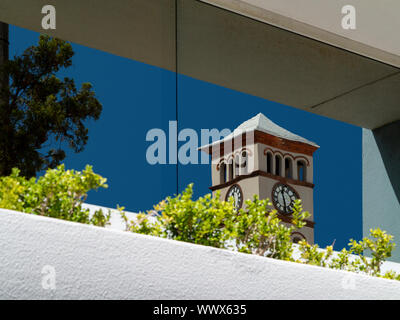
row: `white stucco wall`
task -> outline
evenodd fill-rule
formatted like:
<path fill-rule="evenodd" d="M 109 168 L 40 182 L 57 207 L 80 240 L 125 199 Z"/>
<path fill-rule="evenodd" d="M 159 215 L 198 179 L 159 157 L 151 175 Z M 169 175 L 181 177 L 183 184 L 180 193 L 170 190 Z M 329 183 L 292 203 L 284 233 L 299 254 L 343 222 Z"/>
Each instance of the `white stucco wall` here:
<path fill-rule="evenodd" d="M 122 218 L 120 212 L 116 209 L 90 204 L 84 203 L 82 206 L 90 211 L 90 215 L 93 215 L 95 211 L 100 210 L 102 210 L 105 214 L 109 212 L 111 213 L 110 219 L 109 223 L 111 223 L 105 227 L 111 229 L 123 231 L 125 231 L 126 228 L 125 223 Z M 136 213 L 124 211 L 127 218 L 131 220 L 135 218 L 136 214 Z"/>
<path fill-rule="evenodd" d="M 219 249 L 102 228 L 10 211 L 1 209 L 0 214 L 0 299 L 301 299 L 400 299 L 400 282 L 265 258 L 256 256 L 241 254 Z M 49 270 L 55 270 L 55 289 L 43 288 L 42 283 L 48 283 Z"/>

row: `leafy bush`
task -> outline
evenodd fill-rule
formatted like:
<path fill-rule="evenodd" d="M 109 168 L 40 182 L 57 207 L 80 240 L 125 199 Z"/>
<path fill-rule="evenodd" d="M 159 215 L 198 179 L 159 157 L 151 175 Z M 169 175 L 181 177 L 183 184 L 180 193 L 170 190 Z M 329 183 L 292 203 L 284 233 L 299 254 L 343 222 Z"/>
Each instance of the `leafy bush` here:
<path fill-rule="evenodd" d="M 344 248 L 335 256 L 333 256 L 333 247 L 329 246 L 324 250 L 320 250 L 318 245 L 310 245 L 304 240 L 299 242 L 301 255 L 301 259 L 299 262 L 353 272 L 364 273 L 370 275 L 400 280 L 400 276 L 392 271 L 387 272 L 384 274 L 381 273 L 381 266 L 384 261 L 390 257 L 395 245 L 393 242 L 393 236 L 378 228 L 376 229 L 370 229 L 370 236 L 358 241 L 351 239 L 348 245 L 349 249 Z M 369 253 L 370 257 L 366 257 L 365 252 Z"/>
<path fill-rule="evenodd" d="M 276 210 L 272 208 L 272 204 L 266 199 L 261 200 L 255 195 L 253 200 L 247 200 L 245 203 L 245 209 L 240 209 L 237 214 L 231 214 L 230 235 L 232 240 L 236 242 L 236 249 L 241 252 L 250 253 L 273 258 L 285 260 L 290 260 L 293 252 L 293 245 L 291 237 L 293 232 L 297 229 L 301 229 L 305 224 L 304 219 L 309 216 L 309 212 L 302 212 L 301 202 L 297 202 L 294 207 L 292 225 L 286 225 L 282 223 L 277 214 Z"/>
<path fill-rule="evenodd" d="M 109 212 L 105 214 L 102 210 L 97 210 L 91 217 L 88 209 L 82 208 L 82 203 L 86 200 L 87 192 L 93 189 L 106 188 L 106 179 L 94 173 L 91 166 L 87 166 L 82 172 L 71 170 L 66 170 L 63 164 L 54 169 L 48 169 L 45 174 L 37 179 L 33 178 L 27 179 L 20 175 L 19 170 L 14 168 L 10 176 L 0 177 L 0 207 L 13 210 L 39 215 L 56 218 L 99 226 L 104 226 L 109 223 L 110 216 Z"/>
<path fill-rule="evenodd" d="M 290 260 L 293 249 L 291 235 L 296 228 L 302 228 L 305 224 L 303 220 L 310 215 L 306 212 L 302 212 L 300 202 L 295 205 L 293 216 L 293 225 L 287 226 L 281 223 L 276 211 L 272 209 L 268 200 L 260 200 L 256 195 L 253 201 L 246 201 L 246 208 L 235 212 L 234 205 L 232 199 L 226 202 L 219 200 L 219 194 L 215 197 L 209 194 L 196 200 L 192 200 L 193 192 L 193 185 L 189 185 L 182 193 L 173 198 L 169 197 L 155 206 L 153 210 L 145 214 L 140 212 L 134 220 L 129 220 L 122 211 L 122 215 L 125 221 L 127 230 L 134 232 L 166 238 L 222 248 L 235 250 L 246 253 L 251 253 L 279 259 Z"/>
<path fill-rule="evenodd" d="M 185 191 L 174 198 L 170 197 L 156 205 L 153 210 L 146 214 L 142 213 L 138 214 L 135 220 L 130 221 L 122 211 L 122 216 L 125 221 L 127 230 L 138 233 L 158 236 L 166 238 L 221 248 L 226 248 L 226 242 L 229 238 L 229 230 L 226 226 L 230 225 L 234 208 L 233 202 L 223 202 L 213 197 L 209 194 L 194 201 L 192 199 L 193 191 L 191 184 Z"/>
<path fill-rule="evenodd" d="M 293 256 L 295 246 L 292 241 L 292 233 L 304 227 L 309 213 L 303 211 L 300 199 L 295 203 L 291 224 L 283 224 L 268 198 L 261 200 L 256 196 L 251 200 L 246 200 L 244 208 L 237 211 L 234 209 L 233 198 L 226 202 L 219 200 L 219 192 L 214 198 L 210 194 L 193 201 L 193 185 L 191 184 L 180 194 L 175 197 L 169 197 L 157 205 L 146 214 L 141 212 L 135 219 L 129 220 L 121 209 L 121 213 L 126 225 L 126 229 L 133 232 L 221 248 L 273 258 L 307 264 L 349 271 L 393 279 L 400 280 L 400 276 L 392 271 L 382 274 L 380 268 L 383 262 L 390 257 L 394 248 L 393 237 L 380 229 L 370 230 L 371 234 L 360 241 L 350 240 L 349 249 L 345 249 L 334 255 L 333 246 L 327 246 L 323 251 L 316 245 L 310 245 L 304 240 L 299 242 L 298 249 L 301 257 L 296 260 Z M 370 254 L 371 258 L 365 257 L 365 251 Z"/>

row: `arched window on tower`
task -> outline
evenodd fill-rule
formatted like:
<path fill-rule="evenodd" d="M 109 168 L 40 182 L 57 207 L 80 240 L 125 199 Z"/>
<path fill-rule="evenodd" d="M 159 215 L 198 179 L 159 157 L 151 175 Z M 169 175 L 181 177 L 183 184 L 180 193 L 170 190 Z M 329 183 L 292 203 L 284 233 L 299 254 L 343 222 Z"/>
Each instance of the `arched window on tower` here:
<path fill-rule="evenodd" d="M 281 157 L 278 155 L 276 155 L 275 158 L 275 175 L 280 176 L 281 176 Z"/>
<path fill-rule="evenodd" d="M 240 168 L 241 160 L 239 156 L 235 156 L 234 161 L 234 177 L 238 177 L 240 174 Z"/>
<path fill-rule="evenodd" d="M 234 177 L 234 168 L 233 170 L 234 164 L 232 159 L 231 159 L 227 166 L 228 167 L 227 174 L 227 181 L 229 181 L 233 179 Z"/>
<path fill-rule="evenodd" d="M 248 174 L 248 153 L 245 151 L 244 150 L 241 154 L 240 161 L 240 171 L 242 175 L 244 175 Z"/>
<path fill-rule="evenodd" d="M 288 158 L 285 158 L 285 177 L 289 179 L 292 179 L 293 177 L 293 166 L 292 159 Z"/>
<path fill-rule="evenodd" d="M 297 161 L 297 166 L 298 180 L 306 182 L 307 177 L 306 173 L 306 165 L 305 161 L 301 160 Z"/>
<path fill-rule="evenodd" d="M 272 154 L 269 152 L 267 152 L 267 173 L 271 173 L 272 175 Z"/>
<path fill-rule="evenodd" d="M 227 167 L 225 163 L 221 163 L 220 166 L 220 183 L 224 183 L 228 181 L 227 171 Z"/>

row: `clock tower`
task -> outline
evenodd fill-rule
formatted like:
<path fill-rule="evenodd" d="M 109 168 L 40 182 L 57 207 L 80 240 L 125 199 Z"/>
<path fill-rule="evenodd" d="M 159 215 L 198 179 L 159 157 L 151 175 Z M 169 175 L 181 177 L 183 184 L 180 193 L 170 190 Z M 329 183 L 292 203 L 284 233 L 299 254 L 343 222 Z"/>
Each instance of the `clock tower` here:
<path fill-rule="evenodd" d="M 245 200 L 250 199 L 256 194 L 262 199 L 269 198 L 278 212 L 280 219 L 285 223 L 290 223 L 294 200 L 302 199 L 303 209 L 310 212 L 311 216 L 306 221 L 306 227 L 293 233 L 293 240 L 297 242 L 302 239 L 306 239 L 310 243 L 314 243 L 313 185 L 313 154 L 319 147 L 318 145 L 282 128 L 260 113 L 254 117 L 244 122 L 232 133 L 223 139 L 202 147 L 201 150 L 211 155 L 212 163 L 212 184 L 210 188 L 213 192 L 219 190 L 221 194 L 222 199 L 226 200 L 230 197 L 234 197 L 236 208 L 242 208 Z"/>

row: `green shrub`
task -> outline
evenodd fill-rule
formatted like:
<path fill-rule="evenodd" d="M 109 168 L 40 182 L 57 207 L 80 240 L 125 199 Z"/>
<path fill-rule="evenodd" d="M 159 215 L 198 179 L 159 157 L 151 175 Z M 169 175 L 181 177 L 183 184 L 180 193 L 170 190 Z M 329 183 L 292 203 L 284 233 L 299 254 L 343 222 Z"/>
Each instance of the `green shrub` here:
<path fill-rule="evenodd" d="M 154 207 L 154 209 L 146 214 L 141 213 L 133 220 L 129 221 L 124 212 L 122 215 L 125 221 L 127 230 L 138 233 L 158 236 L 171 239 L 220 248 L 226 248 L 226 242 L 229 238 L 229 230 L 225 227 L 231 223 L 232 213 L 234 210 L 233 202 L 223 202 L 213 197 L 209 194 L 194 201 L 192 198 L 193 192 L 192 185 L 189 185 L 187 189 L 181 194 L 175 197 L 169 197 Z"/>
<path fill-rule="evenodd" d="M 294 225 L 287 226 L 281 223 L 276 211 L 272 207 L 268 200 L 260 200 L 256 195 L 253 201 L 246 201 L 246 209 L 241 209 L 236 213 L 232 199 L 226 202 L 219 200 L 219 193 L 214 197 L 210 194 L 196 200 L 192 200 L 193 192 L 193 185 L 189 185 L 183 192 L 175 197 L 169 197 L 154 207 L 154 209 L 146 214 L 140 212 L 134 220 L 129 220 L 122 211 L 122 215 L 125 221 L 127 230 L 134 232 L 214 247 L 237 250 L 246 253 L 251 253 L 279 259 L 290 260 L 293 249 L 291 235 L 296 228 L 302 228 L 305 224 L 303 220 L 310 214 L 302 211 L 299 201 L 294 208 L 293 221 Z"/>
<path fill-rule="evenodd" d="M 393 242 L 393 236 L 378 228 L 376 229 L 370 229 L 370 233 L 369 237 L 365 237 L 359 241 L 351 239 L 348 245 L 349 249 L 343 248 L 337 255 L 333 257 L 333 247 L 329 246 L 324 250 L 319 250 L 318 245 L 310 245 L 304 240 L 299 242 L 301 255 L 299 262 L 342 270 L 360 273 L 392 279 L 396 279 L 400 280 L 400 276 L 392 271 L 382 274 L 381 271 L 381 266 L 384 261 L 390 257 L 395 245 Z M 368 252 L 368 257 L 364 254 Z"/>
<path fill-rule="evenodd" d="M 400 276 L 392 271 L 382 274 L 380 268 L 383 262 L 390 257 L 394 248 L 393 237 L 380 229 L 370 230 L 371 234 L 360 241 L 350 240 L 349 249 L 344 249 L 334 255 L 333 246 L 328 246 L 322 250 L 316 245 L 311 245 L 304 241 L 300 241 L 298 245 L 300 256 L 297 260 L 293 256 L 295 246 L 292 241 L 292 233 L 304 227 L 309 213 L 302 210 L 301 200 L 296 201 L 291 224 L 282 223 L 277 213 L 268 199 L 261 200 L 256 196 L 251 200 L 246 200 L 244 208 L 235 211 L 232 198 L 227 202 L 219 200 L 219 192 L 214 198 L 210 194 L 193 201 L 193 185 L 191 184 L 180 194 L 175 197 L 169 197 L 156 206 L 146 214 L 141 212 L 135 219 L 129 220 L 121 209 L 121 213 L 126 225 L 126 229 L 133 232 L 232 250 L 278 259 L 360 273 L 392 279 L 400 280 Z M 367 251 L 371 258 L 364 256 Z"/>
<path fill-rule="evenodd" d="M 231 221 L 229 225 L 231 241 L 235 241 L 237 250 L 246 253 L 250 253 L 273 258 L 285 260 L 290 260 L 293 252 L 292 233 L 297 229 L 301 229 L 305 224 L 304 219 L 309 216 L 309 212 L 302 212 L 302 208 L 299 200 L 294 207 L 292 225 L 286 225 L 282 223 L 277 214 L 276 210 L 272 208 L 272 204 L 266 199 L 261 200 L 255 195 L 253 200 L 247 200 L 245 203 L 245 209 L 241 209 L 235 214 L 230 213 Z"/>
<path fill-rule="evenodd" d="M 19 169 L 12 169 L 12 175 L 0 178 L 0 207 L 23 212 L 33 214 L 100 226 L 104 226 L 109 223 L 110 216 L 110 212 L 104 214 L 102 210 L 98 210 L 90 217 L 89 210 L 82 207 L 82 203 L 86 200 L 87 192 L 93 189 L 106 188 L 106 179 L 94 173 L 91 166 L 87 166 L 82 172 L 71 170 L 66 170 L 63 164 L 54 169 L 48 169 L 45 174 L 37 179 L 35 178 L 27 179 L 19 174 Z"/>

